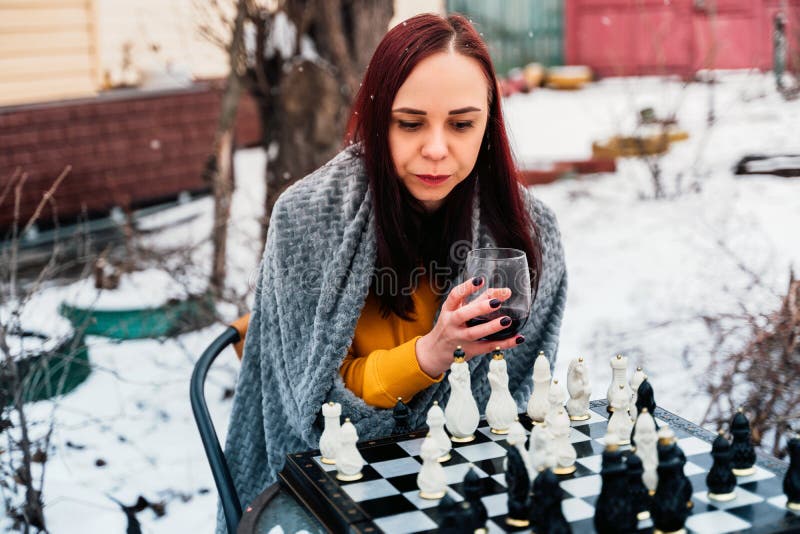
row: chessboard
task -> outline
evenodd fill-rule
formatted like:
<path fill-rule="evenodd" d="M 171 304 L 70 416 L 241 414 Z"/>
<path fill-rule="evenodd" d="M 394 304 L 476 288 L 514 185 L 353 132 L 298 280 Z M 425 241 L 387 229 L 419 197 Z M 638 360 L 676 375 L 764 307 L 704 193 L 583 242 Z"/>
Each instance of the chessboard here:
<path fill-rule="evenodd" d="M 438 523 L 438 501 L 419 498 L 416 478 L 421 466 L 420 447 L 427 431 L 419 430 L 408 434 L 361 442 L 357 445 L 366 463 L 361 480 L 344 482 L 337 480 L 335 466 L 323 464 L 318 450 L 289 454 L 280 478 L 290 492 L 332 532 L 374 533 L 436 532 Z M 781 482 L 788 465 L 775 459 L 759 456 L 753 476 L 738 477 L 737 498 L 724 504 L 708 500 L 705 478 L 712 464 L 711 443 L 715 435 L 660 408 L 656 408 L 656 422 L 670 425 L 687 459 L 684 471 L 693 485 L 693 508 L 685 526 L 689 533 L 754 532 L 800 532 L 800 513 L 787 509 Z M 591 419 L 571 423 L 571 441 L 577 452 L 576 470 L 573 474 L 560 477 L 560 486 L 565 491 L 562 510 L 574 533 L 594 532 L 593 520 L 596 502 L 601 489 L 601 464 L 607 425 L 607 401 L 591 401 Z M 504 436 L 491 433 L 486 421 L 482 420 L 473 442 L 453 444 L 452 459 L 443 464 L 448 483 L 448 492 L 455 501 L 463 500 L 463 478 L 470 466 L 483 480 L 483 502 L 489 514 L 488 532 L 524 531 L 506 525 L 507 494 L 503 464 L 509 446 Z M 648 519 L 638 523 L 639 532 L 652 532 L 652 521 Z M 529 433 L 532 422 L 526 414 L 520 414 L 520 421 Z"/>

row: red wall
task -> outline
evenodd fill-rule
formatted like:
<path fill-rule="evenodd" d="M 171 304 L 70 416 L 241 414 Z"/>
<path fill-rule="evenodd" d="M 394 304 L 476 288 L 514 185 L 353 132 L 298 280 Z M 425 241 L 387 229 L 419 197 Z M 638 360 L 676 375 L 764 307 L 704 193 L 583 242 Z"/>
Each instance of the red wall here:
<path fill-rule="evenodd" d="M 14 107 L 0 108 L 0 195 L 17 167 L 28 175 L 22 194 L 20 209 L 23 223 L 30 215 L 44 194 L 67 164 L 73 168 L 55 193 L 59 222 L 66 223 L 73 221 L 85 210 L 92 216 L 105 215 L 114 205 L 135 207 L 174 197 L 181 191 L 196 191 L 208 189 L 202 178 L 203 167 L 211 148 L 219 112 L 221 91 L 217 83 L 200 83 L 188 89 L 165 91 L 142 91 L 132 90 L 108 93 L 96 98 Z M 252 146 L 260 143 L 260 127 L 255 103 L 248 96 L 242 102 L 237 119 L 237 146 Z M 13 221 L 13 196 L 9 195 L 0 206 L 0 229 L 7 229 Z M 48 226 L 53 217 L 49 206 L 42 215 L 42 226 Z"/>
<path fill-rule="evenodd" d="M 704 68 L 729 69 L 754 68 L 770 70 L 772 66 L 772 38 L 773 18 L 782 0 L 566 0 L 565 21 L 565 56 L 568 63 L 589 65 L 600 76 L 651 74 L 678 74 L 687 77 Z M 790 43 L 790 57 L 800 51 L 800 36 L 794 35 L 800 28 L 800 0 L 786 0 L 789 6 L 787 36 Z M 797 70 L 796 60 L 790 67 Z"/>

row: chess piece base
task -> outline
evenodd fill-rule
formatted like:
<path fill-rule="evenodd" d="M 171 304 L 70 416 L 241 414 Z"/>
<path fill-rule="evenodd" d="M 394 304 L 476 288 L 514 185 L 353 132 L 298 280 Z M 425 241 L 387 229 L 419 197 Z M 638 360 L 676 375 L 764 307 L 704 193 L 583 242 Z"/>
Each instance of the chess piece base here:
<path fill-rule="evenodd" d="M 520 519 L 506 518 L 506 524 L 513 527 L 522 528 L 528 527 L 530 525 L 530 521 L 526 519 Z"/>
<path fill-rule="evenodd" d="M 743 477 L 753 475 L 755 472 L 755 468 L 756 467 L 752 466 L 751 467 L 742 469 L 735 469 L 737 468 L 732 469 L 733 474 L 738 477 Z"/>
<path fill-rule="evenodd" d="M 443 498 L 446 492 L 444 489 L 443 491 L 431 493 L 426 492 L 422 491 L 419 492 L 419 496 L 424 499 L 433 500 L 437 500 Z"/>
<path fill-rule="evenodd" d="M 645 510 L 640 512 L 637 515 L 637 520 L 642 521 L 646 521 L 644 520 L 650 519 L 651 515 L 649 511 Z"/>
<path fill-rule="evenodd" d="M 708 498 L 715 501 L 722 502 L 727 502 L 736 499 L 736 492 L 732 490 L 732 492 L 724 494 L 717 494 L 708 492 Z"/>
<path fill-rule="evenodd" d="M 330 459 L 325 457 L 321 457 L 320 460 L 323 464 L 330 465 L 335 465 L 335 459 Z"/>
<path fill-rule="evenodd" d="M 474 534 L 488 534 L 488 529 L 484 528 L 477 528 L 479 529 L 475 529 Z"/>
<path fill-rule="evenodd" d="M 573 473 L 577 470 L 575 465 L 570 465 L 572 466 L 560 467 L 554 467 L 552 470 L 554 474 L 559 475 L 568 475 Z"/>
<path fill-rule="evenodd" d="M 490 429 L 491 433 L 498 435 L 504 435 L 508 434 L 509 430 L 510 429 L 498 429 L 492 428 Z"/>
<path fill-rule="evenodd" d="M 447 454 L 438 458 L 438 462 L 440 463 L 444 463 L 450 460 L 452 457 L 450 453 L 447 453 Z"/>
<path fill-rule="evenodd" d="M 654 534 L 687 534 L 687 532 L 685 528 L 681 528 L 681 529 L 674 531 L 662 531 L 658 529 L 654 529 Z"/>
<path fill-rule="evenodd" d="M 545 421 L 543 420 L 539 421 L 535 420 L 532 419 L 531 421 L 533 425 L 543 425 Z"/>
<path fill-rule="evenodd" d="M 624 439 L 626 440 L 621 440 L 616 443 L 620 446 L 624 446 L 629 445 L 631 444 L 630 439 Z"/>
<path fill-rule="evenodd" d="M 800 511 L 800 502 L 788 502 L 788 500 L 786 505 L 788 509 L 795 511 Z"/>
<path fill-rule="evenodd" d="M 363 473 L 360 472 L 353 475 L 342 475 L 344 474 L 337 473 L 336 478 L 339 480 L 347 482 L 359 480 L 359 479 L 363 478 Z"/>
<path fill-rule="evenodd" d="M 569 418 L 572 421 L 584 421 L 590 419 L 591 415 L 589 414 L 586 414 L 582 415 L 575 415 L 577 416 L 570 415 Z"/>
<path fill-rule="evenodd" d="M 653 497 L 655 495 L 656 491 L 654 490 L 648 490 L 648 493 L 650 497 Z"/>
<path fill-rule="evenodd" d="M 456 443 L 467 443 L 475 440 L 475 436 L 474 434 L 466 437 L 460 437 L 452 436 L 450 437 L 451 441 L 455 442 Z"/>

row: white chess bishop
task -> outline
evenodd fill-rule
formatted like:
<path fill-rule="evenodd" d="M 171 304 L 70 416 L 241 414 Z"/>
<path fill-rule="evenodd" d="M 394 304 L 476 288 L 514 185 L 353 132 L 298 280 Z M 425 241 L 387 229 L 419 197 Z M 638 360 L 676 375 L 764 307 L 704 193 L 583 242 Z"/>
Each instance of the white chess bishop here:
<path fill-rule="evenodd" d="M 612 380 L 607 392 L 607 399 L 609 408 L 613 406 L 616 398 L 624 396 L 626 406 L 629 402 L 632 394 L 630 386 L 627 379 L 627 370 L 628 358 L 619 354 L 611 358 L 610 363 L 612 370 Z"/>
<path fill-rule="evenodd" d="M 352 481 L 361 479 L 363 475 L 361 471 L 365 463 L 365 461 L 356 447 L 358 436 L 355 426 L 351 423 L 349 418 L 346 418 L 340 429 L 340 443 L 336 455 L 337 479 L 344 481 Z"/>
<path fill-rule="evenodd" d="M 569 418 L 563 408 L 556 413 L 552 419 L 552 427 L 549 429 L 553 437 L 553 443 L 555 451 L 555 466 L 552 471 L 558 475 L 565 475 L 573 473 L 576 469 L 575 462 L 577 457 L 577 453 L 570 439 L 570 434 L 571 428 Z"/>
<path fill-rule="evenodd" d="M 459 345 L 454 354 L 454 361 L 450 366 L 451 371 L 448 378 L 451 387 L 449 399 L 445 410 L 446 428 L 450 432 L 452 441 L 458 443 L 469 442 L 475 440 L 475 432 L 479 424 L 480 412 L 471 389 L 471 379 L 469 367 L 465 360 L 463 351 Z"/>
<path fill-rule="evenodd" d="M 517 416 L 516 404 L 509 391 L 507 365 L 502 352 L 495 350 L 489 365 L 488 379 L 491 388 L 491 392 L 486 408 L 486 419 L 492 433 L 499 434 L 506 434 Z"/>
<path fill-rule="evenodd" d="M 567 402 L 566 407 L 570 420 L 575 421 L 582 421 L 590 419 L 589 407 L 589 403 L 591 392 L 591 385 L 587 368 L 582 357 L 571 360 L 568 368 L 567 383 L 567 388 L 570 398 Z"/>
<path fill-rule="evenodd" d="M 567 397 L 567 394 L 562 385 L 555 379 L 550 386 L 548 394 L 548 398 L 549 408 L 548 413 L 545 418 L 545 421 L 552 427 L 552 419 L 556 417 L 559 411 L 563 411 L 565 402 Z"/>
<path fill-rule="evenodd" d="M 534 363 L 533 374 L 533 391 L 527 405 L 527 413 L 535 425 L 543 423 L 550 407 L 549 397 L 549 393 L 551 378 L 550 364 L 544 353 L 540 351 Z"/>
<path fill-rule="evenodd" d="M 439 455 L 440 449 L 438 444 L 429 433 L 422 443 L 420 454 L 423 461 L 422 466 L 417 476 L 417 481 L 420 497 L 433 500 L 440 499 L 445 495 L 447 487 L 446 476 L 444 469 L 439 462 Z"/>
<path fill-rule="evenodd" d="M 620 439 L 619 444 L 624 445 L 630 444 L 630 435 L 633 428 L 633 423 L 628 412 L 629 398 L 623 394 L 612 396 L 612 403 L 611 407 L 612 413 L 607 426 L 607 432 L 617 435 Z M 624 391 L 624 386 L 620 385 L 620 391 Z"/>
<path fill-rule="evenodd" d="M 647 487 L 651 494 L 655 492 L 658 481 L 658 476 L 657 469 L 659 460 L 657 450 L 658 435 L 656 430 L 655 421 L 651 414 L 648 412 L 647 408 L 643 408 L 637 419 L 634 434 L 634 438 L 636 445 L 635 453 L 642 461 L 644 471 L 642 477 L 643 483 Z"/>
<path fill-rule="evenodd" d="M 629 412 L 633 420 L 637 419 L 637 415 L 636 403 L 638 396 L 638 388 L 647 378 L 641 366 L 638 366 L 631 379 L 630 385 L 631 389 L 631 398 L 629 404 Z"/>
<path fill-rule="evenodd" d="M 342 409 L 340 403 L 331 402 L 322 405 L 322 411 L 324 419 L 324 428 L 320 440 L 319 446 L 321 454 L 321 462 L 327 464 L 331 465 L 336 463 L 336 453 L 340 443 L 340 418 Z"/>
<path fill-rule="evenodd" d="M 452 446 L 450 439 L 444 429 L 445 421 L 445 414 L 439 406 L 438 401 L 434 401 L 427 414 L 426 422 L 429 428 L 429 436 L 440 446 L 440 452 L 438 460 L 441 463 L 448 461 L 452 458 L 450 452 Z"/>

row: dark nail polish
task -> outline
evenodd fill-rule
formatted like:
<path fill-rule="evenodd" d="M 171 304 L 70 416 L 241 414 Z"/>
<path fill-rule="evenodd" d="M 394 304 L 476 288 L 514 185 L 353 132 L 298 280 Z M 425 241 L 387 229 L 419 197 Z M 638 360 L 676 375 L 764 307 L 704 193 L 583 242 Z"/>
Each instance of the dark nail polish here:
<path fill-rule="evenodd" d="M 509 326 L 510 325 L 512 321 L 511 318 L 507 317 L 503 317 L 505 318 L 501 319 L 500 324 L 505 327 Z"/>
<path fill-rule="evenodd" d="M 472 279 L 472 281 L 473 285 L 478 286 L 480 286 L 483 282 L 483 278 L 481 277 L 476 277 Z"/>
<path fill-rule="evenodd" d="M 515 341 L 516 341 L 517 344 L 520 344 L 524 342 L 525 341 L 525 337 L 523 336 L 518 336 Z"/>
<path fill-rule="evenodd" d="M 500 306 L 501 302 L 497 299 L 493 299 L 489 302 L 491 308 L 497 308 Z"/>

